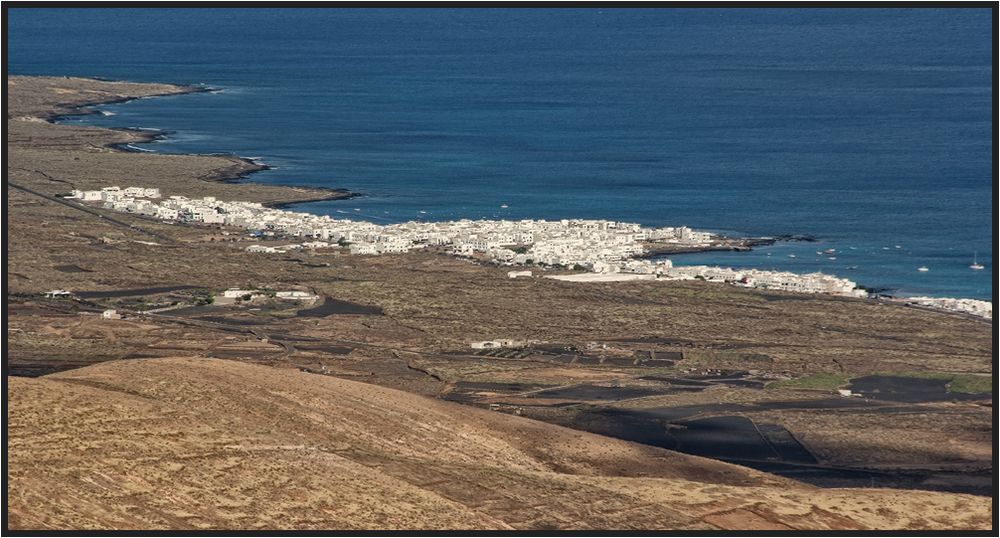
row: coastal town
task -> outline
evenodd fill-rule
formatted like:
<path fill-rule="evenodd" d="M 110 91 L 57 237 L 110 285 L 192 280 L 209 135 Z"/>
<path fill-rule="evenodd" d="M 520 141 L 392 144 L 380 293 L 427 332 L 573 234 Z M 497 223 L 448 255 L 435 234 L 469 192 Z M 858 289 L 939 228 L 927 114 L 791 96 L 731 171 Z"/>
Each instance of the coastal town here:
<path fill-rule="evenodd" d="M 919 306 L 942 310 L 967 314 L 988 319 L 992 319 L 992 312 L 993 306 L 992 302 L 972 299 L 960 298 L 949 298 L 916 296 L 899 299 L 906 304 L 913 306 Z"/>
<path fill-rule="evenodd" d="M 446 190 L 420 184 L 429 198 L 384 197 L 375 184 L 366 195 L 326 188 L 285 166 L 281 182 L 255 183 L 260 165 L 231 153 L 192 154 L 126 150 L 125 143 L 143 145 L 153 131 L 113 130 L 61 121 L 105 103 L 199 90 L 191 87 L 64 77 L 8 77 L 7 306 L 6 354 L 10 529 L 23 533 L 38 529 L 370 529 L 597 530 L 739 530 L 990 529 L 994 477 L 992 401 L 995 383 L 990 302 L 976 286 L 991 273 L 970 266 L 993 255 L 956 239 L 950 262 L 930 260 L 921 286 L 877 278 L 868 248 L 901 243 L 884 257 L 904 270 L 919 242 L 895 233 L 858 243 L 785 217 L 776 206 L 773 220 L 728 219 L 698 211 L 683 195 L 649 213 L 634 205 L 575 210 L 571 199 L 546 211 L 528 193 L 478 197 L 466 208 Z M 620 184 L 626 204 L 649 202 L 646 188 Z M 330 170 L 327 184 L 361 181 L 348 167 Z M 706 195 L 713 186 L 691 173 L 685 183 Z M 251 116 L 251 120 L 290 143 L 298 139 Z M 981 298 L 987 301 L 905 296 L 909 294 Z M 443 218 L 440 200 L 462 211 Z M 160 24 L 166 37 L 176 34 L 177 24 Z M 738 231 L 793 234 L 755 237 Z M 969 279 L 945 288 L 952 274 Z M 234 112 L 254 112 L 234 99 Z M 714 206 L 735 216 L 741 207 Z"/>
<path fill-rule="evenodd" d="M 156 188 L 111 186 L 97 190 L 74 190 L 65 197 L 82 202 L 100 203 L 108 209 L 166 221 L 245 229 L 249 239 L 280 239 L 301 241 L 271 246 L 260 240 L 244 248 L 252 253 L 280 253 L 298 249 L 346 249 L 353 255 L 399 254 L 418 249 L 434 248 L 458 256 L 501 265 L 573 270 L 571 274 L 554 275 L 549 278 L 577 282 L 600 282 L 638 280 L 700 280 L 760 289 L 861 298 L 868 297 L 868 292 L 850 280 L 818 272 L 803 274 L 789 272 L 704 266 L 674 266 L 668 258 L 639 258 L 647 253 L 644 244 L 672 245 L 690 248 L 711 248 L 717 237 L 712 233 L 693 230 L 685 226 L 651 228 L 632 223 L 603 220 L 463 220 L 436 222 L 413 221 L 386 225 L 273 208 L 255 202 L 223 201 L 210 196 L 196 199 L 173 195 L 164 198 Z M 992 302 L 967 299 L 913 299 L 910 303 L 992 319 Z M 530 271 L 510 271 L 511 278 L 532 276 Z"/>

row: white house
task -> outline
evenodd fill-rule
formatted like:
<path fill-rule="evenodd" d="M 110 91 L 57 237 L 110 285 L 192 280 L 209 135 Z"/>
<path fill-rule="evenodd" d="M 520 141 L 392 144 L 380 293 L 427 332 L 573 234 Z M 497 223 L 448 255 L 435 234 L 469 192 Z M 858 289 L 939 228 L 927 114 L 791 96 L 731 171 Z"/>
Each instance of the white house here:
<path fill-rule="evenodd" d="M 603 261 L 596 261 L 591 264 L 591 271 L 598 273 L 605 273 L 616 272 L 618 271 L 618 267 Z"/>
<path fill-rule="evenodd" d="M 524 342 L 517 341 L 509 339 L 497 339 L 499 340 L 475 342 L 471 343 L 471 348 L 476 349 L 489 349 L 517 347 L 523 346 Z"/>
<path fill-rule="evenodd" d="M 155 216 L 161 219 L 166 220 L 177 220 L 179 216 L 178 210 L 166 207 L 160 206 L 155 209 Z"/>
<path fill-rule="evenodd" d="M 315 300 L 317 296 L 305 291 L 293 290 L 289 291 L 277 291 L 275 294 L 276 298 L 281 299 L 289 300 L 306 301 Z"/>
<path fill-rule="evenodd" d="M 100 201 L 102 198 L 102 191 L 97 190 L 85 191 L 77 190 L 73 190 L 68 198 L 78 199 L 82 201 Z"/>
<path fill-rule="evenodd" d="M 372 244 L 354 243 L 350 245 L 350 253 L 354 255 L 373 255 L 378 253 L 375 245 Z"/>
<path fill-rule="evenodd" d="M 45 293 L 44 296 L 50 298 L 68 298 L 72 296 L 72 292 L 65 290 L 53 290 Z"/>
<path fill-rule="evenodd" d="M 250 245 L 245 248 L 245 251 L 251 253 L 283 253 L 286 251 L 278 249 L 274 247 L 261 245 Z"/>
<path fill-rule="evenodd" d="M 238 288 L 229 288 L 223 292 L 223 297 L 228 298 L 237 298 L 242 297 L 248 295 L 252 296 L 260 293 L 255 290 L 246 290 Z"/>

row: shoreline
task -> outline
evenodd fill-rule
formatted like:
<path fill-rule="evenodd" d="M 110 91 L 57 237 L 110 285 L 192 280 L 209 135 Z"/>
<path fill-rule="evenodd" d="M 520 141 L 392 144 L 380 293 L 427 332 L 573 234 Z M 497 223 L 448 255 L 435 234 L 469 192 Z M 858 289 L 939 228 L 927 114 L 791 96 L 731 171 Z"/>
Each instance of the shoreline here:
<path fill-rule="evenodd" d="M 305 198 L 297 200 L 264 203 L 263 206 L 275 209 L 286 209 L 291 206 L 300 204 L 336 200 L 346 200 L 364 196 L 363 194 L 345 189 L 321 187 L 308 187 L 312 189 L 327 189 L 331 191 L 329 196 L 321 196 Z"/>
<path fill-rule="evenodd" d="M 232 166 L 219 169 L 198 178 L 204 181 L 237 185 L 250 184 L 313 192 L 318 194 L 261 203 L 266 207 L 276 209 L 284 209 L 295 205 L 356 198 L 365 195 L 344 188 L 266 183 L 256 183 L 250 180 L 250 175 L 256 172 L 274 169 L 270 165 L 231 153 L 167 153 L 128 146 L 154 142 L 168 138 L 173 131 L 154 129 L 119 127 L 95 127 L 104 130 L 126 133 L 135 140 L 124 142 L 112 142 L 100 146 L 111 150 L 124 153 L 155 153 L 159 155 L 180 155 L 193 157 L 208 156 L 223 158 L 232 162 Z M 774 245 L 779 242 L 816 242 L 816 237 L 803 234 L 786 234 L 770 237 L 748 237 L 718 236 L 715 244 L 703 246 L 683 246 L 650 242 L 644 242 L 647 251 L 635 259 L 655 259 L 675 255 L 714 252 L 748 252 L 757 247 Z M 218 93 L 221 88 L 204 85 L 165 84 L 173 90 L 143 95 L 119 97 L 87 101 L 75 104 L 59 104 L 56 112 L 32 116 L 57 125 L 62 118 L 102 114 L 98 107 L 153 97 L 177 96 L 198 93 Z M 59 78 L 106 82 L 116 84 L 150 84 L 116 80 L 109 80 L 96 77 L 55 77 Z"/>
<path fill-rule="evenodd" d="M 148 98 L 186 95 L 196 93 L 211 93 L 219 89 L 206 86 L 186 85 L 168 83 L 166 84 L 179 90 L 136 96 L 128 96 L 102 100 L 90 101 L 74 104 L 58 105 L 66 111 L 57 111 L 37 117 L 53 124 L 58 124 L 59 120 L 72 116 L 85 116 L 101 114 L 94 107 L 118 104 Z M 96 77 L 58 77 L 54 78 L 76 79 L 117 84 L 146 84 L 130 81 L 104 79 Z M 100 127 L 108 130 L 125 131 L 142 131 L 137 129 Z M 38 78 L 43 76 L 27 75 L 18 75 L 18 76 Z"/>
<path fill-rule="evenodd" d="M 900 302 L 906 307 L 918 302 L 929 310 L 964 314 L 992 320 L 992 302 L 969 298 L 948 297 L 935 299 L 917 297 L 901 301 L 887 295 L 873 297 L 866 288 L 857 286 L 855 282 L 833 276 L 762 270 L 752 268 L 738 269 L 706 266 L 687 266 L 674 269 L 668 259 L 665 266 L 634 266 L 632 261 L 618 265 L 619 269 L 609 270 L 606 260 L 581 258 L 574 261 L 540 262 L 541 268 L 566 268 L 573 264 L 587 272 L 549 275 L 551 279 L 574 282 L 612 282 L 642 280 L 700 280 L 761 289 L 887 302 Z M 173 197 L 161 206 L 148 200 L 137 200 L 126 195 L 124 199 L 113 198 L 104 205 L 121 212 L 134 203 L 133 211 L 186 225 L 209 224 L 205 208 L 211 209 L 207 215 L 215 215 L 211 224 L 249 229 L 264 229 L 263 222 L 278 223 L 269 228 L 276 239 L 290 240 L 299 237 L 322 239 L 322 244 L 308 248 L 327 247 L 329 240 L 351 237 L 356 225 L 365 225 L 364 230 L 370 231 L 372 224 L 366 221 L 333 221 L 329 217 L 270 208 L 271 213 L 263 213 L 244 202 L 221 201 L 213 197 L 192 200 L 182 197 Z M 456 221 L 443 221 L 433 233 L 444 240 L 438 244 L 453 245 L 448 254 L 472 259 L 481 263 L 511 266 L 534 266 L 534 262 L 526 256 L 547 255 L 543 252 L 531 252 L 537 244 L 534 240 L 526 253 L 520 254 L 501 247 L 491 251 L 488 247 L 478 247 L 478 252 L 485 252 L 485 259 L 475 254 L 477 248 L 460 240 L 462 231 L 448 230 Z M 388 253 L 403 253 L 427 247 L 426 239 L 419 234 L 428 232 L 408 229 L 400 235 L 391 225 L 380 228 L 379 236 L 395 237 L 393 244 L 359 243 L 351 242 L 351 255 L 376 255 Z M 258 253 L 285 253 L 289 249 L 307 248 L 307 243 L 271 247 L 250 245 L 246 250 Z M 484 226 L 510 226 L 510 221 L 481 221 Z M 96 191 L 74 193 L 74 197 L 90 200 Z M 549 227 L 533 231 L 544 234 Z M 189 216 L 183 218 L 179 216 L 182 210 Z M 490 231 L 474 231 L 488 236 Z M 411 221 L 402 226 L 417 224 Z"/>
<path fill-rule="evenodd" d="M 711 252 L 748 252 L 757 247 L 769 246 L 782 242 L 817 242 L 818 238 L 808 234 L 783 234 L 775 236 L 740 237 L 717 235 L 715 244 L 702 247 L 692 246 L 678 246 L 674 244 L 666 244 L 646 241 L 644 245 L 648 252 L 636 258 L 643 259 L 650 259 L 664 256 L 681 254 Z"/>
<path fill-rule="evenodd" d="M 223 170 L 208 176 L 202 176 L 203 180 L 237 185 L 245 182 L 250 183 L 249 175 L 262 171 L 275 169 L 266 163 L 231 153 L 167 153 L 130 147 L 135 144 L 146 144 L 167 139 L 173 131 L 152 128 L 98 127 L 107 130 L 127 133 L 137 139 L 132 141 L 105 144 L 101 147 L 125 153 L 153 153 L 163 155 L 209 156 L 226 158 L 234 162 L 233 171 Z M 703 247 L 679 247 L 668 245 L 655 246 L 651 243 L 646 243 L 647 253 L 636 257 L 638 259 L 650 259 L 668 255 L 720 251 L 750 251 L 754 247 L 771 245 L 781 241 L 816 241 L 814 237 L 806 235 L 782 235 L 774 237 L 738 237 L 718 236 L 721 240 L 732 244 Z M 205 85 L 193 85 L 166 83 L 178 90 L 140 96 L 134 96 L 86 102 L 68 106 L 67 111 L 41 118 L 48 122 L 57 125 L 60 120 L 67 117 L 97 115 L 101 113 L 96 107 L 123 103 L 147 98 L 177 96 L 199 93 L 218 93 L 222 88 Z M 344 188 L 298 185 L 277 185 L 269 183 L 258 184 L 317 191 L 323 194 L 295 199 L 262 203 L 266 208 L 285 209 L 291 206 L 316 202 L 354 199 L 365 194 Z M 133 84 L 133 81 L 106 79 L 98 77 L 64 77 L 112 83 Z"/>
<path fill-rule="evenodd" d="M 129 147 L 135 144 L 145 144 L 167 139 L 172 132 L 167 130 L 118 127 L 95 127 L 116 132 L 126 133 L 136 139 L 126 142 L 105 143 L 101 147 L 124 153 L 153 153 L 161 155 L 208 156 L 224 158 L 233 162 L 233 166 L 219 170 L 212 174 L 200 177 L 200 180 L 238 185 L 244 183 L 254 183 L 249 179 L 251 174 L 262 171 L 275 169 L 268 164 L 232 153 L 166 153 Z M 118 104 L 150 98 L 188 95 L 199 93 L 218 93 L 222 88 L 205 85 L 193 85 L 166 83 L 177 90 L 137 96 L 130 96 L 82 102 L 82 103 L 59 105 L 60 111 L 33 116 L 50 124 L 59 125 L 61 120 L 74 116 L 88 116 L 101 114 L 97 107 Z M 262 185 L 285 187 L 292 189 L 309 190 L 322 193 L 318 195 L 289 200 L 274 201 L 263 204 L 269 207 L 280 208 L 296 204 L 347 199 L 359 197 L 361 193 L 342 188 L 300 185 L 278 185 L 267 183 L 255 183 Z M 76 79 L 118 84 L 136 84 L 131 81 L 105 79 L 98 77 L 62 77 L 70 80 Z M 27 77 L 38 77 L 33 75 L 19 75 Z"/>
<path fill-rule="evenodd" d="M 268 164 L 232 153 L 164 153 L 153 150 L 146 150 L 129 146 L 136 144 L 146 144 L 167 139 L 173 131 L 152 128 L 98 127 L 113 131 L 124 132 L 136 137 L 134 141 L 104 144 L 106 148 L 127 153 L 155 153 L 164 155 L 211 156 L 224 158 L 234 161 L 234 168 L 238 169 L 231 172 L 224 170 L 200 179 L 231 184 L 250 182 L 250 175 L 262 171 L 275 169 Z M 772 237 L 742 237 L 718 236 L 719 240 L 728 244 L 699 247 L 681 247 L 645 242 L 646 252 L 635 259 L 652 259 L 670 255 L 712 252 L 749 252 L 755 247 L 772 245 L 778 242 L 816 241 L 816 237 L 806 234 L 785 234 Z M 87 102 L 69 106 L 67 111 L 42 118 L 56 125 L 60 119 L 72 116 L 84 116 L 100 114 L 96 107 L 123 103 L 148 98 L 178 96 L 199 93 L 219 93 L 223 88 L 211 86 L 167 83 L 178 90 L 153 94 Z M 325 193 L 297 199 L 264 203 L 265 208 L 284 209 L 294 205 L 326 201 L 354 199 L 365 194 L 344 188 L 298 185 L 276 185 L 296 189 L 308 189 Z M 96 77 L 64 77 L 112 83 L 131 84 L 136 82 Z M 268 183 L 258 183 L 262 185 L 275 185 Z"/>
<path fill-rule="evenodd" d="M 891 304 L 898 305 L 904 308 L 910 308 L 929 312 L 940 313 L 956 316 L 965 319 L 975 321 L 992 325 L 993 321 L 992 317 L 988 318 L 967 312 L 940 307 L 931 306 L 926 304 L 922 304 L 911 301 L 914 298 L 898 296 L 887 296 L 884 298 L 874 299 L 874 300 Z M 952 298 L 942 298 L 946 300 Z M 975 301 L 981 299 L 971 299 Z"/>

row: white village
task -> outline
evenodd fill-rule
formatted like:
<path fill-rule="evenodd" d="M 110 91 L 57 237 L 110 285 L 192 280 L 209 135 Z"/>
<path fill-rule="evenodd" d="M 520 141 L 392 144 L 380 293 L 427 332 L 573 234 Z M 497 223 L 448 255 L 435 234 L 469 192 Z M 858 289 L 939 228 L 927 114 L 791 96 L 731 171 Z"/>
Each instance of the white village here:
<path fill-rule="evenodd" d="M 112 186 L 90 191 L 72 191 L 68 197 L 84 202 L 98 202 L 108 209 L 167 221 L 242 228 L 253 237 L 297 240 L 302 242 L 277 246 L 255 243 L 245 248 L 248 252 L 279 253 L 295 249 L 346 248 L 354 255 L 372 255 L 404 253 L 415 249 L 438 248 L 455 255 L 503 265 L 574 269 L 573 273 L 548 276 L 563 281 L 596 282 L 639 280 L 702 280 L 755 288 L 804 293 L 814 293 L 864 298 L 868 293 L 850 280 L 822 273 L 797 274 L 789 272 L 702 266 L 674 266 L 669 259 L 642 259 L 645 249 L 642 242 L 651 241 L 689 247 L 709 246 L 714 234 L 683 227 L 648 228 L 638 224 L 603 220 L 464 220 L 435 222 L 410 221 L 398 224 L 380 225 L 361 220 L 335 219 L 328 216 L 273 208 L 254 202 L 224 201 L 211 197 L 195 199 L 175 195 L 162 198 L 158 188 Z M 992 302 L 967 299 L 922 299 L 920 305 L 992 318 Z M 530 270 L 517 270 L 507 273 L 512 278 L 532 277 Z"/>

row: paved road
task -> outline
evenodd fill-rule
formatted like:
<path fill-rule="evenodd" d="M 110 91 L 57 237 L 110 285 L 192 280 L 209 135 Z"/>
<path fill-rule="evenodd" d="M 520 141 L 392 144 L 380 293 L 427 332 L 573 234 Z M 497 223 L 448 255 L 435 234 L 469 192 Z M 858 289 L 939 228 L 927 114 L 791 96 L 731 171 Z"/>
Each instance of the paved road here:
<path fill-rule="evenodd" d="M 157 233 L 107 215 L 94 209 L 81 204 L 71 202 L 65 199 L 36 191 L 32 189 L 8 180 L 7 185 L 30 194 L 52 201 L 95 216 L 115 225 L 127 228 L 134 231 L 159 239 L 166 242 L 177 243 L 173 238 Z"/>

